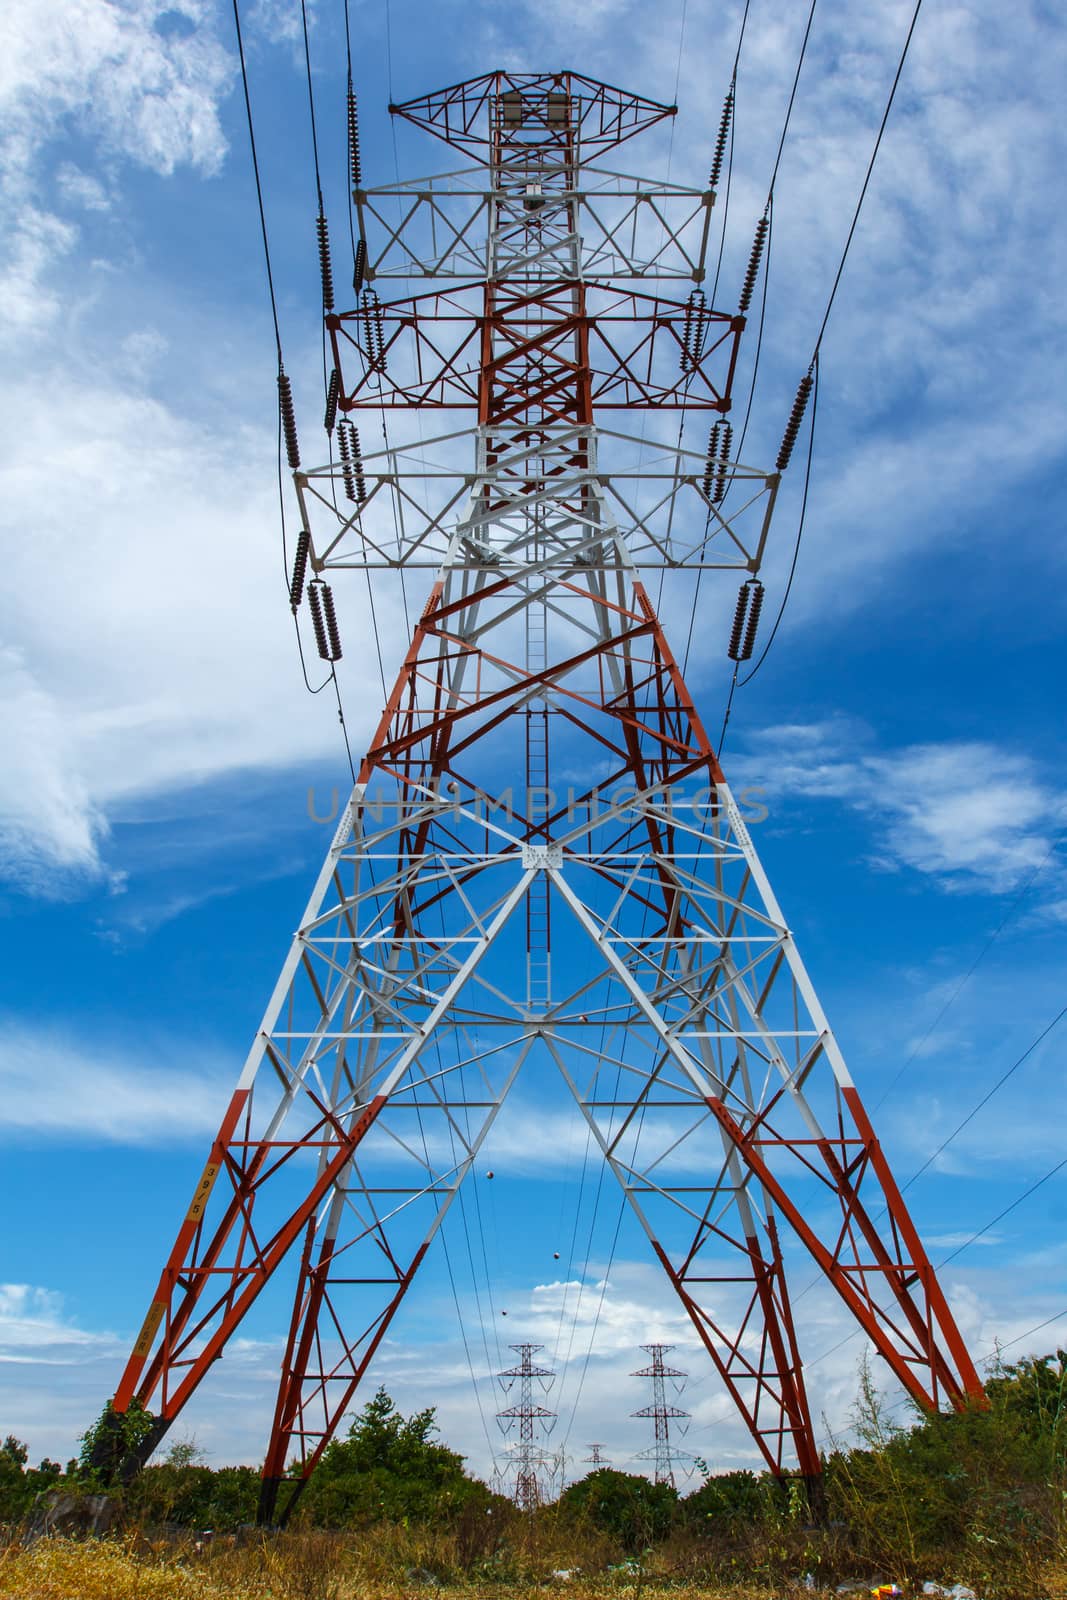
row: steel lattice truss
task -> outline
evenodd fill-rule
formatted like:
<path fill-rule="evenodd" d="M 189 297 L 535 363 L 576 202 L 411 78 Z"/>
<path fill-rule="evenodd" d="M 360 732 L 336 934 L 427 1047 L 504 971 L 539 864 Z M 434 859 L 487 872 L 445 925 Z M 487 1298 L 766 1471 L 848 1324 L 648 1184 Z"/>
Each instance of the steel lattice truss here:
<path fill-rule="evenodd" d="M 372 287 L 352 315 L 330 316 L 342 409 L 451 394 L 477 408 L 475 431 L 363 457 L 365 495 L 344 511 L 339 468 L 295 475 L 315 567 L 435 564 L 438 573 L 116 1396 L 119 1412 L 137 1395 L 157 1419 L 138 1459 L 146 1459 L 289 1252 L 299 1255 L 298 1286 L 264 1475 L 263 1516 L 283 1519 L 340 1421 L 516 1078 L 559 1072 L 770 1470 L 818 1477 L 820 1465 L 785 1278 L 780 1229 L 805 1250 L 913 1397 L 933 1407 L 981 1395 L 978 1379 L 637 570 L 700 562 L 757 571 L 777 477 L 738 467 L 733 502 L 754 515 L 754 537 L 717 507 L 694 456 L 677 444 L 643 472 L 627 435 L 597 428 L 595 404 L 727 406 L 742 320 L 619 290 L 596 276 L 606 260 L 623 277 L 684 269 L 700 282 L 711 197 L 645 184 L 640 223 L 582 236 L 590 197 L 619 187 L 586 162 L 672 111 L 573 75 L 492 75 L 394 110 L 471 153 L 479 164 L 467 190 L 470 222 L 428 251 L 420 244 L 439 189 L 423 181 L 373 259 L 378 277 L 394 254 L 436 276 L 485 255 L 481 284 L 383 306 Z M 419 465 L 444 509 L 416 515 L 405 484 Z M 675 202 L 682 209 L 678 244 L 655 243 Z M 377 502 L 408 507 L 389 541 Z M 586 781 L 553 790 L 554 767 L 585 771 Z M 690 499 L 685 532 L 674 525 L 679 487 Z M 360 217 L 378 217 L 378 198 L 359 190 Z M 475 444 L 473 463 L 455 460 L 458 438 Z"/>

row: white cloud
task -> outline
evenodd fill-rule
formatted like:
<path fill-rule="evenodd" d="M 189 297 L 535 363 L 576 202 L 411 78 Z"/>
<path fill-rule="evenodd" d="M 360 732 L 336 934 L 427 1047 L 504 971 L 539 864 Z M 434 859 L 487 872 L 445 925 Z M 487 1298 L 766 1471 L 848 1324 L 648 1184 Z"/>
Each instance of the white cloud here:
<path fill-rule="evenodd" d="M 113 1142 L 134 1145 L 156 1140 L 165 1125 L 170 1140 L 213 1136 L 235 1075 L 233 1062 L 205 1060 L 203 1051 L 198 1053 L 199 1069 L 195 1072 L 175 1061 L 173 1051 L 156 1041 L 145 1040 L 138 1049 L 85 1042 L 75 1030 L 35 1028 L 8 1017 L 0 1036 L 0 1129 L 8 1136 L 52 1136 L 87 1143 Z"/>
<path fill-rule="evenodd" d="M 877 825 L 878 837 L 871 853 L 875 864 L 889 871 L 906 867 L 935 878 L 945 889 L 1007 893 L 1025 883 L 1048 859 L 1067 798 L 1053 787 L 1032 757 L 977 740 L 916 744 L 885 753 L 871 749 L 871 733 L 863 725 L 843 721 L 775 726 L 749 736 L 747 757 L 733 764 L 748 780 L 765 784 L 779 813 L 789 807 L 791 796 L 841 801 Z"/>
<path fill-rule="evenodd" d="M 53 697 L 35 680 L 18 651 L 0 648 L 0 696 L 5 708 L 5 759 L 0 769 L 0 872 L 38 893 L 58 886 L 70 873 L 95 876 L 102 870 L 97 849 L 107 827 L 72 760 L 63 714 Z"/>
<path fill-rule="evenodd" d="M 227 148 L 217 110 L 232 81 L 233 62 L 215 35 L 213 10 L 202 0 L 64 0 L 43 7 L 34 0 L 11 0 L 0 13 L 0 232 L 0 336 L 6 340 L 43 329 L 56 317 L 62 301 L 53 272 L 78 238 L 73 224 L 46 209 L 40 198 L 53 178 L 59 197 L 78 212 L 109 210 L 112 188 L 69 157 L 72 130 L 89 142 L 91 157 L 105 164 L 128 162 L 166 176 L 185 165 L 207 175 L 218 173 Z M 50 162 L 55 144 L 68 153 L 51 172 Z"/>
<path fill-rule="evenodd" d="M 8 862 L 19 844 L 31 863 L 20 876 L 38 881 L 47 862 L 98 871 L 103 814 L 121 797 L 191 785 L 248 767 L 290 763 L 339 752 L 335 717 L 323 701 L 309 702 L 300 681 L 284 590 L 270 470 L 274 444 L 267 433 L 242 428 L 220 438 L 209 418 L 193 424 L 166 404 L 112 382 L 72 373 L 64 380 L 68 402 L 80 420 L 76 436 L 56 432 L 51 402 L 38 383 L 9 382 L 0 401 L 0 422 L 10 449 L 5 507 L 10 553 L 3 577 L 13 645 L 7 672 L 15 697 L 0 804 L 7 815 Z M 355 643 L 368 621 L 358 590 L 338 602 L 345 644 L 350 729 L 357 749 L 380 705 L 380 690 L 363 693 L 369 663 Z M 150 334 L 126 349 L 134 364 L 160 359 L 162 342 Z M 394 612 L 383 598 L 378 619 L 389 629 Z"/>
<path fill-rule="evenodd" d="M 0 23 L 0 113 L 7 135 L 6 175 L 25 174 L 32 158 L 69 117 L 108 151 L 166 176 L 184 163 L 206 172 L 217 171 L 227 147 L 218 118 L 218 102 L 232 79 L 233 62 L 216 37 L 213 10 L 204 0 L 66 0 L 43 7 L 31 0 L 10 0 Z"/>
<path fill-rule="evenodd" d="M 108 211 L 111 206 L 111 199 L 103 183 L 97 178 L 83 171 L 72 162 L 64 162 L 56 171 L 56 182 L 63 199 L 88 211 Z"/>

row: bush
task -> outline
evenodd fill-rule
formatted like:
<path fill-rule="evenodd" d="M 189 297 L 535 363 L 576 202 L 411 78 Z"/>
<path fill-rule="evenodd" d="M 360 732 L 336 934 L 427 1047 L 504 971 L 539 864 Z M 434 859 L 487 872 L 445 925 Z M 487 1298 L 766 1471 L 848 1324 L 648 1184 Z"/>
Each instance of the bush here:
<path fill-rule="evenodd" d="M 587 1520 L 592 1526 L 616 1539 L 628 1553 L 633 1553 L 666 1536 L 672 1526 L 678 1501 L 677 1490 L 671 1484 L 653 1483 L 643 1476 L 629 1474 L 602 1467 L 566 1489 L 560 1497 L 559 1505 L 561 1516 Z"/>
<path fill-rule="evenodd" d="M 466 1475 L 462 1456 L 436 1441 L 435 1409 L 430 1408 L 405 1419 L 382 1387 L 352 1422 L 346 1439 L 329 1443 L 304 1495 L 301 1518 L 322 1526 L 364 1524 L 380 1520 L 454 1523 L 468 1506 L 488 1509 L 494 1498 L 486 1485 Z"/>

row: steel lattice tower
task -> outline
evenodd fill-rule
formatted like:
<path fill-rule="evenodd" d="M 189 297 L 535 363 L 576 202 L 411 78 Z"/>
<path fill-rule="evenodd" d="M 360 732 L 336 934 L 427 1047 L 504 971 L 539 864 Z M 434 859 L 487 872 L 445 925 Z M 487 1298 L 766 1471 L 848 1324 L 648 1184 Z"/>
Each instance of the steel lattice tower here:
<path fill-rule="evenodd" d="M 606 158 L 674 110 L 578 75 L 494 73 L 390 109 L 459 151 L 466 165 L 443 176 L 368 190 L 356 171 L 356 308 L 326 315 L 336 372 L 327 413 L 341 459 L 294 475 L 313 582 L 349 566 L 433 572 L 431 590 L 114 1398 L 118 1414 L 136 1398 L 155 1419 L 125 1473 L 147 1459 L 290 1252 L 298 1258 L 297 1288 L 266 1461 L 261 1516 L 283 1521 L 346 1410 L 516 1077 L 560 1073 L 769 1470 L 818 1479 L 820 1464 L 785 1278 L 783 1247 L 815 1264 L 911 1396 L 925 1406 L 962 1405 L 982 1388 L 642 580 L 645 570 L 758 572 L 779 476 L 729 460 L 723 431 L 695 450 L 678 442 L 678 413 L 724 422 L 744 318 L 709 308 L 700 289 L 715 193 L 622 175 Z M 421 412 L 421 431 L 365 452 L 351 422 L 360 410 Z M 629 410 L 672 414 L 673 443 L 624 431 Z M 426 427 L 456 409 L 474 415 L 474 432 Z M 388 279 L 424 280 L 425 292 L 390 299 Z M 554 793 L 553 772 L 586 774 Z"/>
<path fill-rule="evenodd" d="M 674 1346 L 651 1344 L 640 1347 L 652 1357 L 650 1365 L 635 1372 L 631 1376 L 652 1379 L 653 1403 L 632 1413 L 634 1418 L 652 1418 L 654 1423 L 654 1445 L 639 1453 L 636 1460 L 653 1460 L 655 1482 L 675 1485 L 674 1461 L 692 1459 L 689 1453 L 673 1448 L 670 1441 L 670 1421 L 689 1419 L 690 1413 L 668 1401 L 666 1394 L 666 1380 L 686 1378 L 687 1374 L 683 1370 L 665 1365 L 664 1356 Z"/>
<path fill-rule="evenodd" d="M 509 1346 L 520 1356 L 519 1364 L 498 1374 L 507 1392 L 518 1382 L 519 1387 L 518 1400 L 495 1414 L 506 1434 L 517 1425 L 518 1437 L 511 1451 L 510 1471 L 514 1473 L 513 1498 L 521 1510 L 533 1510 L 548 1498 L 544 1480 L 546 1476 L 554 1477 L 560 1465 L 559 1458 L 547 1454 L 537 1442 L 537 1435 L 548 1432 L 557 1414 L 539 1404 L 534 1398 L 533 1386 L 536 1382 L 545 1388 L 556 1375 L 551 1369 L 534 1365 L 533 1356 L 544 1347 L 538 1344 L 522 1343 Z"/>

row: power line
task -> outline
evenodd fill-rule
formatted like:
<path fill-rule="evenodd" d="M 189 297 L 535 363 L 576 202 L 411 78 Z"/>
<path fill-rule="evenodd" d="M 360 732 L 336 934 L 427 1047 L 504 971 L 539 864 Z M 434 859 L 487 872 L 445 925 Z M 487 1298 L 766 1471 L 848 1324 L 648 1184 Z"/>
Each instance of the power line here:
<path fill-rule="evenodd" d="M 813 0 L 809 12 L 780 138 L 773 169 L 768 198 L 772 197 L 782 157 L 802 69 L 810 36 L 817 0 Z"/>
<path fill-rule="evenodd" d="M 1039 1179 L 963 1243 L 954 1250 L 938 1264 L 937 1271 L 956 1258 L 980 1239 L 993 1227 L 1013 1211 L 1067 1165 L 1067 1156 L 1057 1163 Z"/>
<path fill-rule="evenodd" d="M 239 0 L 233 0 L 233 13 L 240 65 L 250 147 L 261 230 L 269 293 L 277 351 L 279 371 L 282 367 L 282 351 L 279 321 L 273 278 L 263 195 L 258 160 L 245 56 L 239 14 Z"/>
<path fill-rule="evenodd" d="M 819 353 L 870 182 L 920 12 L 922 0 L 917 0 L 863 182 L 813 350 L 809 372 L 817 375 Z M 806 507 L 811 465 L 811 443 L 809 443 L 808 469 L 805 480 L 804 500 L 796 544 L 785 594 L 768 643 L 756 665 L 739 686 L 750 682 L 763 662 L 783 617 L 795 574 Z M 772 195 L 785 142 L 785 135 L 792 109 L 817 0 L 813 0 L 775 163 L 771 184 Z M 814 412 L 813 408 L 811 442 L 814 438 Z"/>
<path fill-rule="evenodd" d="M 962 1120 L 957 1125 L 952 1132 L 902 1187 L 901 1194 L 905 1191 L 930 1167 L 997 1092 L 1014 1074 L 1067 1014 L 1066 1004 L 1038 1035 L 1022 1054 L 1017 1058 Z"/>
<path fill-rule="evenodd" d="M 766 659 L 781 623 L 789 600 L 796 572 L 804 530 L 811 478 L 816 426 L 819 368 L 819 359 L 817 353 L 813 362 L 812 375 L 813 379 L 811 417 L 802 499 L 794 548 L 785 590 L 770 634 L 756 663 L 739 685 L 743 687 L 750 683 Z"/>
<path fill-rule="evenodd" d="M 1039 875 L 1053 855 L 1063 836 L 1061 832 L 1054 836 L 1043 858 L 1035 865 L 1002 919 L 917 1043 L 871 1110 L 877 1111 L 892 1092 L 956 1000 L 1003 931 L 1014 917 Z"/>
<path fill-rule="evenodd" d="M 910 25 L 900 57 L 885 109 L 872 152 L 844 248 L 833 283 L 814 349 L 814 355 L 818 354 L 831 312 L 875 164 L 921 8 L 922 0 L 917 0 Z"/>

